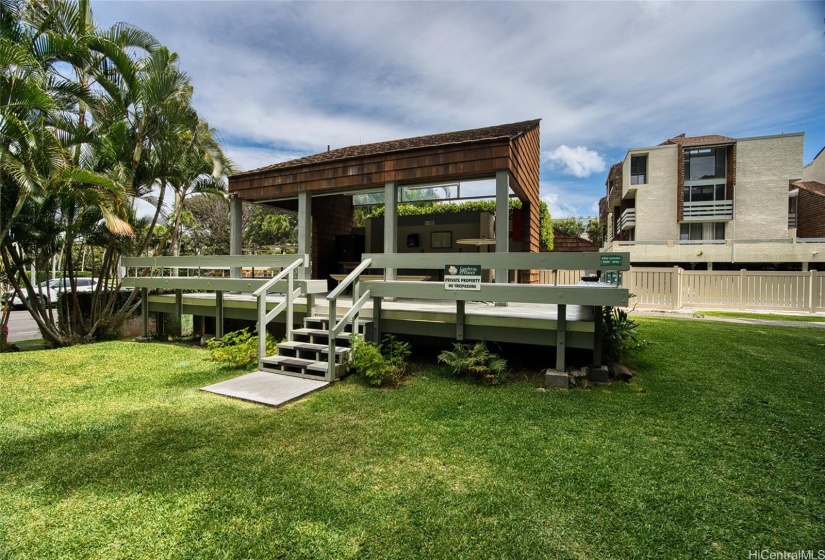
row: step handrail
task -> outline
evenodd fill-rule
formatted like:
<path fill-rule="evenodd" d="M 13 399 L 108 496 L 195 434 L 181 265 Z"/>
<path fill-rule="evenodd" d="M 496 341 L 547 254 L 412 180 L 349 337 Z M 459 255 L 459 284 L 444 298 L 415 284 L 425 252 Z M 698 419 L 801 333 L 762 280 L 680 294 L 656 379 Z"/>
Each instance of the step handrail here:
<path fill-rule="evenodd" d="M 328 367 L 326 381 L 333 382 L 335 375 L 335 356 L 334 352 L 337 336 L 341 332 L 348 321 L 353 320 L 353 333 L 358 331 L 358 313 L 370 297 L 370 290 L 359 299 L 359 278 L 363 271 L 370 267 L 372 259 L 366 257 L 327 297 L 329 308 L 328 337 L 329 351 Z M 351 284 L 353 288 L 353 305 L 341 320 L 337 320 L 337 299 Z"/>
<path fill-rule="evenodd" d="M 258 334 L 259 342 L 258 353 L 259 369 L 262 365 L 262 361 L 266 356 L 266 328 L 270 321 L 286 308 L 286 339 L 291 341 L 291 335 L 293 319 L 293 303 L 296 296 L 300 294 L 300 289 L 296 291 L 294 287 L 294 271 L 305 264 L 306 256 L 294 261 L 253 293 L 258 299 Z M 266 299 L 268 291 L 272 286 L 284 279 L 285 276 L 287 280 L 287 286 L 286 299 L 271 312 L 267 313 L 266 304 Z"/>
<path fill-rule="evenodd" d="M 327 296 L 327 300 L 334 301 L 354 282 L 358 282 L 356 281 L 363 271 L 370 267 L 372 260 L 371 258 L 366 258 L 331 292 Z"/>

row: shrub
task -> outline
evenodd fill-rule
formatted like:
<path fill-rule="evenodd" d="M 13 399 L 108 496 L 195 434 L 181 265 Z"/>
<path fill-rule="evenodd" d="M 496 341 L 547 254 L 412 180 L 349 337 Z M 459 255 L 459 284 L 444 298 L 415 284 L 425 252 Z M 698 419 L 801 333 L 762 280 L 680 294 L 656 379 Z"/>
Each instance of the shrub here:
<path fill-rule="evenodd" d="M 246 329 L 228 333 L 219 339 L 210 339 L 206 344 L 212 359 L 217 362 L 229 365 L 230 367 L 247 369 L 258 366 L 258 337 Z M 277 351 L 276 340 L 267 332 L 266 337 L 266 355 L 274 355 Z"/>
<path fill-rule="evenodd" d="M 411 352 L 409 344 L 399 341 L 392 335 L 386 335 L 381 345 L 366 341 L 359 334 L 351 334 L 350 339 L 351 350 L 350 365 L 358 374 L 363 376 L 368 384 L 376 386 L 396 385 L 404 374 L 406 370 L 406 362 Z"/>
<path fill-rule="evenodd" d="M 604 307 L 602 311 L 603 315 L 602 348 L 604 357 L 607 362 L 618 362 L 624 358 L 628 350 L 635 349 L 647 345 L 647 341 L 639 341 L 637 329 L 639 324 L 628 316 L 627 312 L 620 308 Z"/>
<path fill-rule="evenodd" d="M 506 361 L 488 350 L 484 341 L 473 344 L 467 344 L 455 343 L 453 351 L 442 351 L 437 360 L 450 367 L 455 376 L 470 376 L 486 384 L 498 384 L 505 381 L 508 373 Z"/>

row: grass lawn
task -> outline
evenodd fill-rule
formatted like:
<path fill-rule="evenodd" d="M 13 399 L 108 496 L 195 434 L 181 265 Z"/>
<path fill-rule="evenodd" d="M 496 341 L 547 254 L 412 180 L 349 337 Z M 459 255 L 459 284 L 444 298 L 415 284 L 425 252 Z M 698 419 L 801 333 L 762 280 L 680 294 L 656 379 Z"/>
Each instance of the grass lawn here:
<path fill-rule="evenodd" d="M 748 550 L 825 549 L 825 335 L 822 331 L 640 317 L 642 337 L 653 342 L 630 361 L 640 372 L 634 383 L 567 391 L 535 391 L 539 379 L 486 388 L 450 378 L 431 366 L 414 367 L 418 374 L 397 390 L 375 390 L 351 378 L 281 411 L 199 392 L 196 388 L 231 376 L 197 349 L 171 345 L 115 342 L 57 350 L 0 355 L 0 558 L 593 558 L 748 558 Z"/>
<path fill-rule="evenodd" d="M 737 318 L 750 319 L 785 321 L 808 322 L 825 322 L 825 317 L 818 315 L 789 315 L 781 314 L 759 313 L 728 311 L 706 311 L 697 311 L 695 314 L 699 316 Z"/>

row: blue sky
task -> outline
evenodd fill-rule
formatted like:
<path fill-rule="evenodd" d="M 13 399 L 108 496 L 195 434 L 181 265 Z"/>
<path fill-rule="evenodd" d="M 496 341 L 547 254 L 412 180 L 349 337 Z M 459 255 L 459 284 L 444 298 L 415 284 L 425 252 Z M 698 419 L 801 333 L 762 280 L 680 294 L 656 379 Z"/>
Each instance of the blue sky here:
<path fill-rule="evenodd" d="M 541 118 L 542 194 L 555 217 L 596 215 L 607 169 L 631 147 L 654 145 L 683 132 L 689 135 L 717 134 L 738 137 L 805 131 L 804 163 L 808 163 L 825 144 L 825 2 L 408 2 L 140 1 L 92 0 L 95 18 L 102 27 L 124 20 L 148 31 L 181 56 L 181 67 L 192 76 L 198 113 L 220 132 L 228 152 L 242 169 L 250 169 L 331 148 Z"/>

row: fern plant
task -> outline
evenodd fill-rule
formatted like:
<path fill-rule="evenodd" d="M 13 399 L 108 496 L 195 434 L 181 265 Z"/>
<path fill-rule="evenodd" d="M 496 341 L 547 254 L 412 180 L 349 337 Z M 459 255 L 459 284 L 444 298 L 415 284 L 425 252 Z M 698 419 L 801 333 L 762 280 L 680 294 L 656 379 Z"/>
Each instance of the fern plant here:
<path fill-rule="evenodd" d="M 256 366 L 258 362 L 258 337 L 246 329 L 226 333 L 223 337 L 209 340 L 206 345 L 212 359 L 217 362 L 226 364 L 231 367 L 248 369 Z M 277 341 L 267 332 L 266 337 L 266 347 L 267 355 L 274 355 L 277 351 Z"/>
<path fill-rule="evenodd" d="M 456 376 L 470 376 L 486 384 L 498 384 L 504 382 L 507 377 L 507 362 L 496 354 L 489 351 L 484 341 L 473 344 L 454 343 L 452 351 L 442 351 L 437 360 L 448 366 Z"/>
<path fill-rule="evenodd" d="M 350 365 L 358 374 L 363 376 L 368 384 L 376 386 L 396 385 L 405 373 L 407 360 L 411 352 L 409 344 L 399 341 L 392 335 L 387 335 L 381 345 L 366 341 L 359 334 L 351 334 L 350 339 L 351 352 Z"/>

